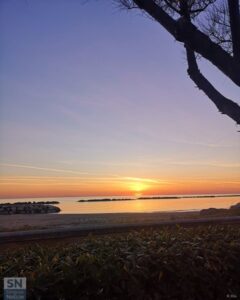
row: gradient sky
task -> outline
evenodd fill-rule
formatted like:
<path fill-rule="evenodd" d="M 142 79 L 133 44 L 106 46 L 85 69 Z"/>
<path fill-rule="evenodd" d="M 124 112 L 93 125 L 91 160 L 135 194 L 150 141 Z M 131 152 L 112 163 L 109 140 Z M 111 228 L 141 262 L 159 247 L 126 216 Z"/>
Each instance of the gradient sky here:
<path fill-rule="evenodd" d="M 202 193 L 240 193 L 240 146 L 238 128 L 231 119 L 220 114 L 207 97 L 197 89 L 187 76 L 185 56 L 181 45 L 176 42 L 158 24 L 136 12 L 129 12 L 118 9 L 109 1 L 49 0 L 0 0 L 0 100 L 0 197 L 65 196 L 98 195 L 124 195 L 136 193 L 151 194 Z M 201 68 L 223 94 L 239 103 L 239 89 L 207 62 L 201 61 Z"/>

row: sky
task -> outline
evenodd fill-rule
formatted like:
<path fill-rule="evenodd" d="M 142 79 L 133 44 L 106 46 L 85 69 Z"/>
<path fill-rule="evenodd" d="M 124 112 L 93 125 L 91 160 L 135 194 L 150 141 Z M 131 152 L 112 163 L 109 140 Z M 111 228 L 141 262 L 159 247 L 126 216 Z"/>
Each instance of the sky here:
<path fill-rule="evenodd" d="M 231 119 L 219 113 L 214 105 L 189 79 L 186 72 L 186 61 L 182 46 L 177 42 L 157 23 L 136 11 L 120 10 L 109 1 L 53 0 L 0 0 L 0 7 L 0 150 L 0 198 L 112 195 L 155 194 L 185 194 L 240 193 L 240 152 L 239 129 Z M 202 59 L 199 63 L 203 72 L 225 96 L 240 104 L 239 89 L 210 64 Z"/>

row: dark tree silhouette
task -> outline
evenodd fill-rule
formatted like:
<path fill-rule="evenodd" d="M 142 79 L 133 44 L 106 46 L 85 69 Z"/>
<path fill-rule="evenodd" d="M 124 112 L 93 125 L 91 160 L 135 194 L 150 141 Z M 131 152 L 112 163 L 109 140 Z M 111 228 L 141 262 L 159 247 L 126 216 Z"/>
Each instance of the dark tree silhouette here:
<path fill-rule="evenodd" d="M 227 98 L 220 93 L 200 71 L 197 61 L 196 56 L 202 57 L 210 62 L 238 86 L 240 87 L 240 15 L 239 0 L 115 0 L 127 9 L 139 9 L 155 20 L 162 26 L 178 41 L 183 43 L 186 53 L 188 67 L 187 71 L 189 76 L 200 90 L 204 92 L 216 106 L 221 113 L 226 115 L 233 119 L 237 124 L 240 124 L 240 108 L 238 104 L 232 100 Z"/>

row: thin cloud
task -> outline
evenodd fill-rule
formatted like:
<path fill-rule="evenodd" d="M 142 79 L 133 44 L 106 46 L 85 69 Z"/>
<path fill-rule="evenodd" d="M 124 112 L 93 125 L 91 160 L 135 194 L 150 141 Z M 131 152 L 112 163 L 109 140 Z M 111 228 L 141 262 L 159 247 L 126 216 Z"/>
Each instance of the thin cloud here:
<path fill-rule="evenodd" d="M 192 161 L 170 161 L 167 163 L 175 165 L 192 165 L 209 166 L 215 167 L 228 168 L 240 168 L 240 164 L 238 163 L 228 163 L 214 162 L 210 162 Z"/>
<path fill-rule="evenodd" d="M 123 177 L 122 180 L 129 181 L 143 182 L 150 183 L 168 183 L 167 181 L 154 179 L 145 178 L 131 177 Z"/>
<path fill-rule="evenodd" d="M 183 144 L 193 145 L 206 147 L 213 148 L 232 148 L 237 146 L 238 145 L 228 144 L 212 143 L 201 142 L 197 141 L 192 141 L 181 139 L 167 139 L 171 142 Z"/>
<path fill-rule="evenodd" d="M 134 166 L 138 167 L 143 165 L 143 163 L 139 161 L 138 162 L 134 162 L 130 161 L 131 162 L 125 161 L 118 161 L 120 162 L 112 161 L 80 161 L 77 160 L 73 161 L 58 161 L 58 163 L 69 165 L 83 165 L 81 164 L 88 165 L 93 165 L 110 166 L 115 166 L 119 167 L 124 166 Z"/>
<path fill-rule="evenodd" d="M 82 172 L 70 170 L 62 169 L 49 168 L 33 166 L 28 165 L 16 164 L 9 164 L 1 163 L 0 166 L 9 167 L 23 168 L 27 169 L 31 169 L 44 171 L 57 172 L 64 173 L 68 173 L 82 175 L 86 175 L 89 173 L 85 172 Z"/>

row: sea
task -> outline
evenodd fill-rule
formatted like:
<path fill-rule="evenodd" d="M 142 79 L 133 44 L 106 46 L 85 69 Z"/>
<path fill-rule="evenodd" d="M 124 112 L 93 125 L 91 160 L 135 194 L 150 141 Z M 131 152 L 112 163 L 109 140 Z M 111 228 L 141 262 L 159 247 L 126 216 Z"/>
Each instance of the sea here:
<path fill-rule="evenodd" d="M 144 195 L 144 197 L 149 199 L 140 199 L 133 196 L 127 196 L 85 197 L 73 197 L 39 198 L 26 198 L 4 199 L 0 199 L 0 203 L 30 202 L 49 201 L 58 201 L 60 204 L 53 204 L 61 209 L 61 214 L 87 214 L 110 213 L 140 213 L 163 212 L 192 211 L 197 211 L 208 208 L 228 208 L 235 204 L 240 203 L 240 195 L 214 195 L 208 196 L 204 195 L 169 195 L 171 196 L 159 195 L 160 199 L 156 199 L 156 195 Z M 100 201 L 105 198 L 110 199 L 114 199 L 114 201 Z M 87 202 L 86 200 L 91 200 L 89 199 L 94 199 L 94 201 Z M 79 200 L 85 200 L 84 202 L 79 202 Z M 121 201 L 124 199 L 131 199 L 129 200 Z M 151 199 L 153 196 L 155 199 Z M 177 197 L 179 198 L 172 198 Z"/>

